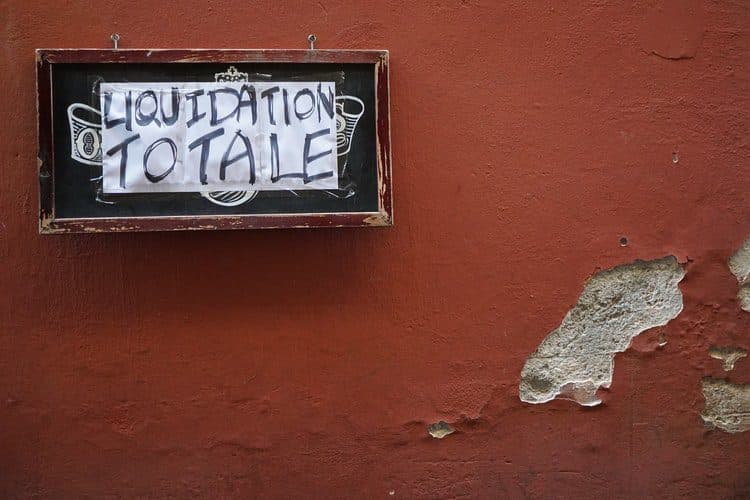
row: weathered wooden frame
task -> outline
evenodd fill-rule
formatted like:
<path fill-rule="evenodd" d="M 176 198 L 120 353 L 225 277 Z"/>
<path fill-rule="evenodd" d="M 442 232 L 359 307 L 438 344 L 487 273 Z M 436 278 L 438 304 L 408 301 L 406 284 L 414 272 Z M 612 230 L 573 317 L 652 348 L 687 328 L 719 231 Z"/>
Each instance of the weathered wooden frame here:
<path fill-rule="evenodd" d="M 389 108 L 389 51 L 375 50 L 250 50 L 220 49 L 121 49 L 115 50 L 93 49 L 36 49 L 38 116 L 38 169 L 40 189 L 39 231 L 43 234 L 89 232 L 156 231 L 228 229 L 336 227 L 381 226 L 393 226 Z M 373 64 L 375 83 L 376 136 L 378 188 L 378 211 L 330 213 L 164 216 L 101 218 L 58 218 L 55 214 L 53 119 L 52 110 L 52 66 L 56 64 L 75 63 L 191 63 L 196 62 L 257 63 L 354 63 Z"/>

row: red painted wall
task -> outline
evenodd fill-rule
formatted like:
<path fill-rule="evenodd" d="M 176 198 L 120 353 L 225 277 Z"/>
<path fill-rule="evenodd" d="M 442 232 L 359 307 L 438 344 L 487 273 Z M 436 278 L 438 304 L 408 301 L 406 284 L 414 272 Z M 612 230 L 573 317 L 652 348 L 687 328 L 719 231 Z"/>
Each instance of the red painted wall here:
<path fill-rule="evenodd" d="M 0 66 L 4 91 L 0 107 L 0 495 L 5 498 L 163 498 L 403 498 L 602 497 L 723 498 L 750 495 L 750 433 L 732 435 L 702 427 L 702 376 L 726 377 L 707 349 L 715 344 L 750 348 L 750 315 L 739 310 L 726 259 L 750 233 L 749 179 L 750 13 L 746 1 L 666 2 L 320 1 L 38 1 L 6 0 L 0 4 Z M 114 30 L 122 34 L 121 47 L 303 48 L 308 33 L 317 32 L 320 48 L 388 48 L 391 52 L 393 161 L 396 227 L 384 230 L 308 230 L 49 236 L 37 235 L 34 49 L 38 47 L 106 47 Z M 616 358 L 613 384 L 600 407 L 588 410 L 566 400 L 531 406 L 518 400 L 518 379 L 524 360 L 575 303 L 586 279 L 599 268 L 671 254 L 687 264 L 684 312 L 665 328 L 644 333 L 633 348 Z M 439 441 L 427 435 L 426 426 L 443 419 L 459 431 Z M 750 382 L 750 361 L 744 359 L 728 377 L 735 382 Z M 660 332 L 668 338 L 667 346 L 656 348 Z"/>

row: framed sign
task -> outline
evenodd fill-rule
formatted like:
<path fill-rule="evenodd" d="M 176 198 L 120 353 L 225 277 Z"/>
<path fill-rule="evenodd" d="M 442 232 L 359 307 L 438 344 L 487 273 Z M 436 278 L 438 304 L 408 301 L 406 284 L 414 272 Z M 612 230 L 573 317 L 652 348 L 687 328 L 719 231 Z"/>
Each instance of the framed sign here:
<path fill-rule="evenodd" d="M 309 227 L 388 226 L 393 224 L 389 112 L 388 51 L 345 50 L 150 50 L 38 49 L 37 58 L 40 209 L 40 233 Z"/>

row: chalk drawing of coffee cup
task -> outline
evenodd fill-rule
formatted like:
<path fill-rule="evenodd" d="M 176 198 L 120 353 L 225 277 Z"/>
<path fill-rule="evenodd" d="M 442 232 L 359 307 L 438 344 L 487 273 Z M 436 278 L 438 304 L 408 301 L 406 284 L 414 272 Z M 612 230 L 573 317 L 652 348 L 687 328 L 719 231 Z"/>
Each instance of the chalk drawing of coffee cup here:
<path fill-rule="evenodd" d="M 337 144 L 338 156 L 342 156 L 349 153 L 354 132 L 358 122 L 362 116 L 365 110 L 364 102 L 355 96 L 342 95 L 336 97 L 336 110 Z"/>
<path fill-rule="evenodd" d="M 71 146 L 71 158 L 76 161 L 89 165 L 101 166 L 102 162 L 101 141 L 101 115 L 100 111 L 84 104 L 78 103 L 74 103 L 69 106 L 67 110 L 70 130 Z"/>

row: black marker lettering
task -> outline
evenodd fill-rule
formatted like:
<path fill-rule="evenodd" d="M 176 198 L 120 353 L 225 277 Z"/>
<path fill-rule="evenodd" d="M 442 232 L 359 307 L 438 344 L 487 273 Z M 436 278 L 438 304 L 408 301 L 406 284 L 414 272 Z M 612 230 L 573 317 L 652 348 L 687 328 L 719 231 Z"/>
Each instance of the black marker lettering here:
<path fill-rule="evenodd" d="M 276 133 L 270 133 L 271 159 L 271 181 L 275 183 L 282 178 L 299 178 L 303 177 L 303 173 L 293 173 L 281 175 L 280 171 L 279 152 L 278 137 Z"/>
<path fill-rule="evenodd" d="M 205 94 L 204 89 L 200 89 L 189 93 L 185 96 L 188 100 L 192 101 L 192 116 L 187 122 L 187 127 L 190 127 L 205 117 L 207 113 L 198 114 L 198 104 L 197 97 Z"/>
<path fill-rule="evenodd" d="M 179 88 L 173 87 L 171 91 L 171 103 L 172 115 L 169 117 L 166 116 L 164 112 L 164 104 L 163 100 L 164 92 L 161 92 L 160 96 L 160 100 L 161 114 L 162 120 L 165 126 L 169 126 L 173 125 L 177 121 L 179 114 L 179 107 L 180 99 Z"/>
<path fill-rule="evenodd" d="M 128 91 L 125 99 L 126 111 L 126 122 L 125 127 L 127 131 L 132 131 L 132 92 Z"/>
<path fill-rule="evenodd" d="M 223 135 L 224 133 L 224 128 L 219 128 L 202 136 L 188 145 L 190 152 L 200 146 L 201 148 L 201 155 L 199 176 L 201 184 L 208 184 L 207 180 L 206 169 L 210 151 L 210 142 L 214 139 Z"/>
<path fill-rule="evenodd" d="M 240 116 L 242 108 L 246 107 L 250 107 L 252 116 L 252 124 L 255 125 L 257 118 L 257 108 L 255 87 L 246 84 L 242 86 L 239 92 L 239 102 L 237 112 L 237 120 L 241 121 L 241 116 Z M 243 99 L 243 94 L 247 94 L 248 98 L 247 100 Z"/>
<path fill-rule="evenodd" d="M 111 106 L 113 97 L 112 92 L 105 92 L 104 109 L 104 122 L 105 128 L 109 129 L 122 124 L 126 123 L 126 117 L 123 117 L 115 119 L 110 119 Z"/>
<path fill-rule="evenodd" d="M 294 99 L 294 103 L 295 113 L 298 119 L 301 121 L 309 117 L 313 114 L 315 107 L 315 97 L 313 93 L 308 89 L 304 89 L 299 91 L 298 91 Z M 298 101 L 302 96 L 306 96 L 310 98 L 310 108 L 306 111 L 304 113 L 300 113 L 298 105 Z"/>
<path fill-rule="evenodd" d="M 121 150 L 120 170 L 119 183 L 121 188 L 125 189 L 126 185 L 126 171 L 128 155 L 128 145 L 132 142 L 140 138 L 139 133 L 126 139 L 121 143 L 115 146 L 106 152 L 107 156 L 112 156 Z"/>
<path fill-rule="evenodd" d="M 239 111 L 239 102 L 240 96 L 237 90 L 230 88 L 220 88 L 220 89 L 209 91 L 208 94 L 210 98 L 211 114 L 211 118 L 210 122 L 211 126 L 215 126 L 229 119 Z M 230 94 L 234 96 L 237 101 L 237 105 L 226 115 L 220 118 L 218 117 L 217 102 L 217 94 Z"/>
<path fill-rule="evenodd" d="M 321 103 L 329 117 L 329 118 L 333 118 L 334 114 L 334 104 L 335 102 L 332 88 L 329 85 L 328 90 L 328 97 L 322 91 L 322 84 L 318 82 L 318 87 L 317 91 L 318 97 L 318 103 L 317 107 L 318 115 L 318 121 L 321 122 Z"/>
<path fill-rule="evenodd" d="M 148 125 L 152 122 L 155 122 L 160 128 L 161 124 L 156 117 L 158 110 L 158 102 L 156 94 L 152 89 L 144 92 L 140 93 L 135 103 L 135 113 L 136 123 L 140 126 L 144 126 Z M 144 115 L 141 108 L 143 104 L 143 100 L 147 98 L 153 99 L 153 111 Z"/>
<path fill-rule="evenodd" d="M 304 147 L 303 160 L 303 182 L 306 184 L 313 181 L 334 176 L 332 171 L 323 172 L 312 176 L 308 176 L 307 171 L 307 166 L 314 161 L 332 153 L 331 149 L 324 152 L 312 155 L 309 154 L 312 140 L 322 136 L 328 135 L 330 132 L 330 128 L 326 129 L 322 129 L 311 134 L 306 134 Z"/>
<path fill-rule="evenodd" d="M 111 110 L 112 96 L 111 92 L 105 92 L 104 114 L 105 120 L 104 120 L 106 128 L 112 128 L 125 122 L 125 129 L 132 132 L 132 116 L 131 112 L 132 104 L 132 95 L 130 90 L 125 96 L 125 117 L 113 120 L 109 120 L 108 116 Z"/>
<path fill-rule="evenodd" d="M 283 94 L 284 108 L 284 118 L 286 126 L 290 125 L 289 109 L 288 98 L 288 93 L 287 89 L 283 89 L 282 94 Z"/>
<path fill-rule="evenodd" d="M 276 123 L 274 118 L 273 109 L 273 103 L 274 93 L 279 92 L 279 88 L 280 87 L 276 86 L 261 92 L 261 98 L 268 98 L 268 104 L 269 116 L 270 124 L 275 125 Z"/>
<path fill-rule="evenodd" d="M 252 146 L 249 139 L 238 129 L 221 161 L 219 174 L 220 180 L 224 181 L 227 167 L 241 159 L 247 157 L 250 171 L 250 177 L 249 184 L 255 184 L 255 163 Z M 228 158 L 238 137 L 242 140 L 244 147 L 244 152 L 242 152 L 232 158 Z"/>
<path fill-rule="evenodd" d="M 177 150 L 174 142 L 168 138 L 160 138 L 149 146 L 144 153 L 143 160 L 143 169 L 146 177 L 151 183 L 156 183 L 162 180 L 173 171 L 176 163 Z M 149 172 L 148 165 L 148 161 L 152 151 L 160 145 L 165 143 L 170 146 L 173 157 L 172 164 L 166 171 L 159 175 L 154 175 Z"/>

